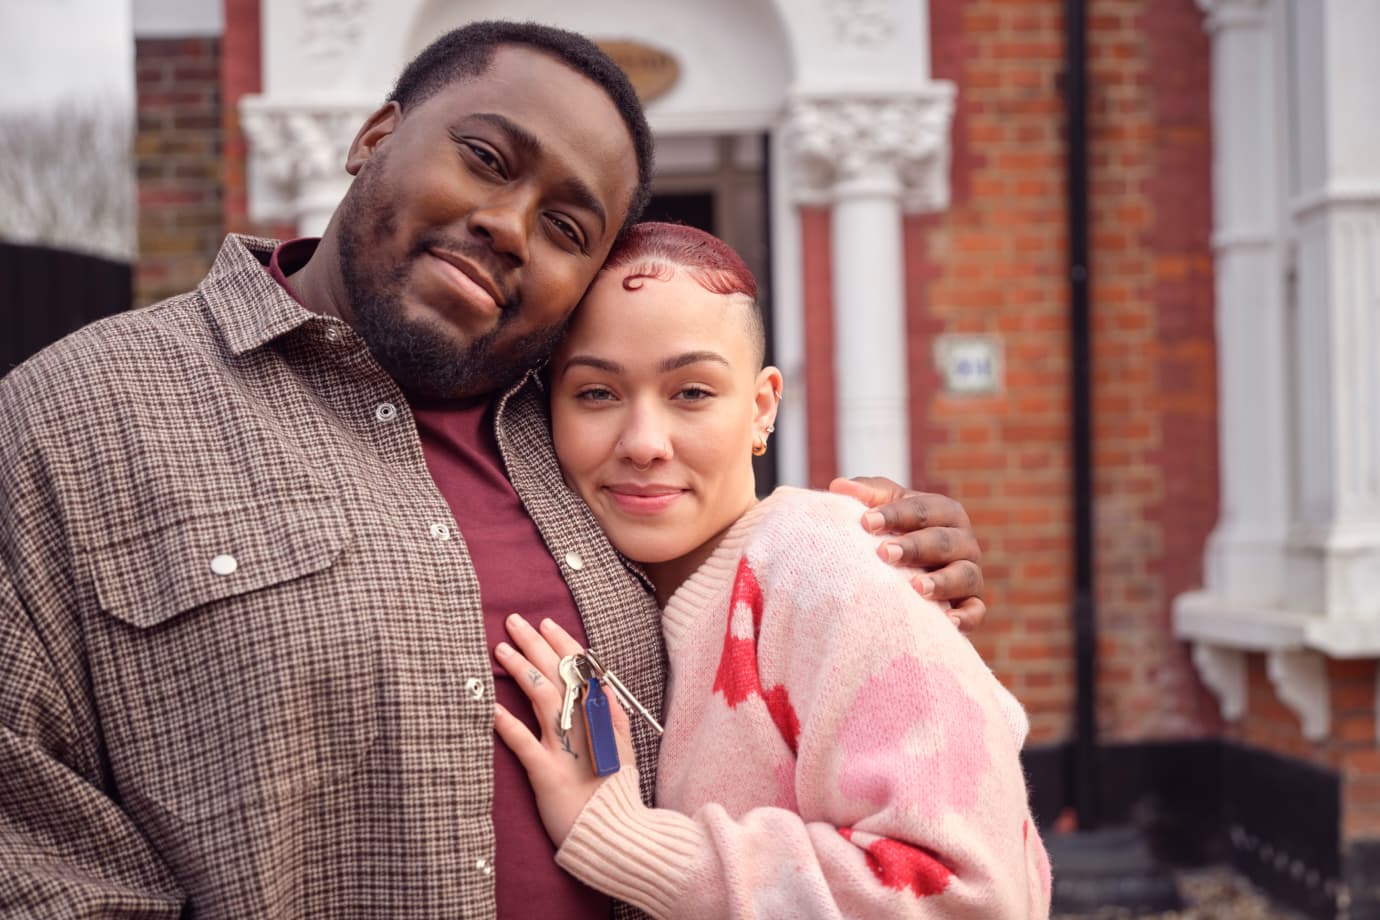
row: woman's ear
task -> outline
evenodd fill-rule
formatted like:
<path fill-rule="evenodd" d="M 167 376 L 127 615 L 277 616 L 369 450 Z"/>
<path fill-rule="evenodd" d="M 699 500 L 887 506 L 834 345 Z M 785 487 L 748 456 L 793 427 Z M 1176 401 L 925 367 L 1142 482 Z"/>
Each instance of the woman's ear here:
<path fill-rule="evenodd" d="M 757 434 L 765 438 L 774 424 L 782 394 L 783 380 L 781 372 L 775 366 L 766 366 L 758 373 L 755 383 L 755 396 L 754 429 Z"/>
<path fill-rule="evenodd" d="M 377 146 L 395 130 L 402 116 L 401 107 L 396 101 L 390 101 L 373 113 L 360 128 L 351 144 L 347 155 L 346 170 L 350 175 L 357 175 L 364 164 L 373 154 Z"/>

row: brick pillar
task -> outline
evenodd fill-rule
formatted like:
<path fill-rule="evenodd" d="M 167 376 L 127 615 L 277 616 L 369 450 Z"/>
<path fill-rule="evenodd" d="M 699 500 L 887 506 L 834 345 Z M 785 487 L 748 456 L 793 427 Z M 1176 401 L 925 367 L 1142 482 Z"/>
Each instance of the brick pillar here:
<path fill-rule="evenodd" d="M 220 40 L 213 38 L 144 39 L 135 40 L 137 125 L 134 154 L 138 183 L 138 209 L 139 259 L 135 276 L 135 304 L 140 307 L 192 288 L 200 281 L 220 246 L 223 230 L 221 179 L 222 155 L 220 73 Z"/>

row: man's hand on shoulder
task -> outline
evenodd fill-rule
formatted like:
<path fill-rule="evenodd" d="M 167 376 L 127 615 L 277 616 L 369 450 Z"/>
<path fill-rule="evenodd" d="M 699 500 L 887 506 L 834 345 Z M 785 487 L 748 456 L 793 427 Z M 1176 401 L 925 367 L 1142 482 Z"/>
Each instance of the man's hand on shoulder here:
<path fill-rule="evenodd" d="M 894 535 L 879 546 L 879 555 L 893 566 L 922 569 L 911 577 L 911 582 L 923 597 L 952 603 L 950 617 L 965 632 L 979 627 L 985 617 L 986 606 L 982 599 L 983 583 L 980 548 L 963 505 L 944 495 L 909 490 L 883 477 L 859 477 L 852 479 L 834 479 L 829 491 L 856 497 L 870 508 L 862 517 L 862 526 L 871 533 Z"/>

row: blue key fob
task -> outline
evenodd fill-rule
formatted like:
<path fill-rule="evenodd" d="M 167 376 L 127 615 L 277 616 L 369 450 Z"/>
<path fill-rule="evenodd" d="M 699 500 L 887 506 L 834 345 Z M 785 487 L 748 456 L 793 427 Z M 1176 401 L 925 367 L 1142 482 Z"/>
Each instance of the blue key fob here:
<path fill-rule="evenodd" d="M 596 775 L 603 777 L 618 772 L 621 767 L 608 698 L 598 678 L 590 675 L 584 699 L 583 706 L 591 755 Z"/>

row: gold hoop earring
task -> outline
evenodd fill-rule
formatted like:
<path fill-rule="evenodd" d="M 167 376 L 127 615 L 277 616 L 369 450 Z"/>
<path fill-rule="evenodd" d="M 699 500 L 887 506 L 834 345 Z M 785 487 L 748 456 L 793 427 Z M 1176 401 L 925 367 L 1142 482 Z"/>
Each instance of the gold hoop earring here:
<path fill-rule="evenodd" d="M 753 456 L 762 456 L 766 454 L 767 450 L 766 437 L 758 435 L 754 440 L 751 451 Z"/>

